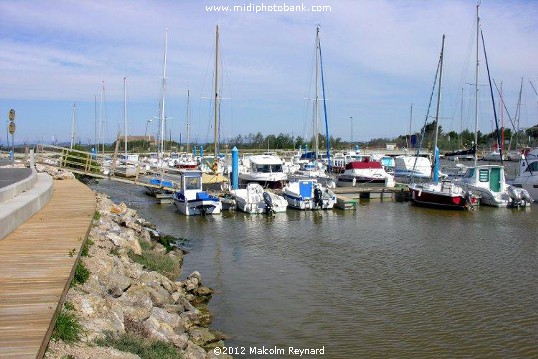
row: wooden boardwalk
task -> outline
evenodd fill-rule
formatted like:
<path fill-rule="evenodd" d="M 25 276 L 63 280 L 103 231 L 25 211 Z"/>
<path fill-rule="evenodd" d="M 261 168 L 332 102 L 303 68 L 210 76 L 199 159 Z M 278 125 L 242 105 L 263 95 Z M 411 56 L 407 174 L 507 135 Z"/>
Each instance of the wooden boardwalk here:
<path fill-rule="evenodd" d="M 46 350 L 57 314 L 61 308 L 74 272 L 74 265 L 78 259 L 82 245 L 86 238 L 92 221 L 96 206 L 96 199 L 94 193 L 88 187 L 76 180 L 54 181 L 53 196 L 49 203 L 22 225 L 0 241 L 0 358 L 41 358 Z"/>

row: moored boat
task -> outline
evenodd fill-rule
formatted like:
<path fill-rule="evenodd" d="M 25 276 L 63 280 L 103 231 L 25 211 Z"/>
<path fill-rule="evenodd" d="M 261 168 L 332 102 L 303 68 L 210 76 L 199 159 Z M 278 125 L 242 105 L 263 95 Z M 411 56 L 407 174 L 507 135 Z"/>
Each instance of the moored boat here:
<path fill-rule="evenodd" d="M 386 172 L 380 161 L 372 161 L 369 156 L 364 156 L 361 161 L 353 161 L 346 164 L 344 173 L 337 177 L 337 187 L 354 187 L 359 185 L 374 186 L 394 187 L 394 177 Z"/>
<path fill-rule="evenodd" d="M 287 177 L 283 170 L 283 162 L 277 155 L 253 155 L 244 160 L 243 164 L 245 169 L 244 171 L 239 173 L 239 181 L 244 184 L 254 182 L 259 184 L 263 187 L 274 188 L 282 188 Z"/>
<path fill-rule="evenodd" d="M 191 215 L 197 215 L 220 214 L 222 210 L 222 204 L 218 197 L 212 195 L 202 190 L 202 172 L 198 170 L 185 170 L 180 172 L 180 190 L 174 192 L 173 197 L 174 203 L 180 213 L 190 216 Z"/>
<path fill-rule="evenodd" d="M 285 212 L 288 204 L 285 198 L 274 193 L 264 190 L 261 185 L 254 183 L 250 183 L 244 188 L 229 191 L 236 202 L 236 208 L 240 211 L 252 214 L 268 214 Z"/>
<path fill-rule="evenodd" d="M 282 194 L 287 201 L 289 206 L 296 209 L 305 210 L 332 209 L 336 201 L 336 196 L 331 190 L 323 186 L 315 180 L 298 180 L 300 181 L 291 182 L 286 186 L 284 188 Z"/>
<path fill-rule="evenodd" d="M 526 190 L 530 196 L 534 201 L 538 201 L 538 148 L 537 148 L 525 154 L 522 154 L 522 158 L 519 164 L 519 173 L 516 177 L 512 183 L 512 186 Z"/>

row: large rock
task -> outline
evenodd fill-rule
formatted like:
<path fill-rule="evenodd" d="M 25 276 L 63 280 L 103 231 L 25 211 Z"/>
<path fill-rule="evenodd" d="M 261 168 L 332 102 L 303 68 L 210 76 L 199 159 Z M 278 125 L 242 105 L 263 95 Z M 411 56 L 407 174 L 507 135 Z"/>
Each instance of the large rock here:
<path fill-rule="evenodd" d="M 193 343 L 189 343 L 186 350 L 185 349 L 184 358 L 187 359 L 205 359 L 206 357 L 206 352 L 204 349 L 197 345 Z"/>
<path fill-rule="evenodd" d="M 145 285 L 136 284 L 131 286 L 124 294 L 123 296 L 117 299 L 124 305 L 124 315 L 134 322 L 142 322 L 150 316 L 153 305 L 150 295 L 150 288 Z"/>

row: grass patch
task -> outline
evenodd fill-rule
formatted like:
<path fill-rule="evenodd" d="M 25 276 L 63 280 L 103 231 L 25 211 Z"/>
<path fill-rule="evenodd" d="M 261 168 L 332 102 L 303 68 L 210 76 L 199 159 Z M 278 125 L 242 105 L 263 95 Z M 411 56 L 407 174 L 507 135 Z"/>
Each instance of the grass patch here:
<path fill-rule="evenodd" d="M 81 256 L 84 257 L 88 257 L 89 255 L 89 248 L 95 243 L 89 238 L 88 238 L 82 247 L 81 252 Z"/>
<path fill-rule="evenodd" d="M 124 352 L 129 352 L 137 355 L 144 359 L 151 359 L 155 358 L 164 359 L 170 359 L 183 358 L 182 354 L 179 351 L 173 344 L 160 341 L 145 339 L 142 337 L 132 333 L 126 333 L 119 336 L 114 336 L 111 332 L 106 332 L 104 337 L 95 340 L 95 345 L 106 347 L 111 347 Z"/>
<path fill-rule="evenodd" d="M 94 213 L 93 218 L 94 220 L 98 221 L 100 219 L 101 215 L 99 211 L 97 209 Z"/>
<path fill-rule="evenodd" d="M 137 256 L 131 249 L 128 253 L 129 258 L 135 262 L 142 265 L 151 271 L 155 271 L 162 274 L 171 280 L 175 280 L 179 276 L 181 268 L 181 263 L 179 258 L 154 251 L 150 249 L 146 249 L 142 245 L 142 254 Z"/>
<path fill-rule="evenodd" d="M 74 313 L 64 309 L 59 314 L 56 320 L 55 326 L 53 332 L 51 336 L 54 339 L 60 339 L 67 343 L 71 343 L 79 341 L 82 335 L 83 329 Z"/>
<path fill-rule="evenodd" d="M 82 262 L 83 261 L 79 261 L 75 269 L 75 272 L 71 285 L 72 286 L 79 284 L 84 284 L 88 279 L 90 275 L 89 271 Z"/>
<path fill-rule="evenodd" d="M 160 237 L 159 237 L 158 241 L 164 246 L 167 252 L 171 251 L 172 250 L 176 247 L 176 243 L 178 242 L 178 238 L 174 237 L 170 235 L 165 235 Z"/>

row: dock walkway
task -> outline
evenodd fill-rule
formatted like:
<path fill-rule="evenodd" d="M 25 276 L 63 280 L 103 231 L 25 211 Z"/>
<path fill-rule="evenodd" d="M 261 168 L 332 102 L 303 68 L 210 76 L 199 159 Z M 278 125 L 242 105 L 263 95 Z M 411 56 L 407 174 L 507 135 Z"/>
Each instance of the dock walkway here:
<path fill-rule="evenodd" d="M 0 241 L 0 358 L 41 358 L 45 351 L 57 316 L 74 273 L 75 264 L 80 254 L 80 250 L 88 233 L 96 207 L 96 199 L 94 193 L 88 187 L 76 180 L 54 181 L 52 198 L 45 206 L 19 227 Z"/>

